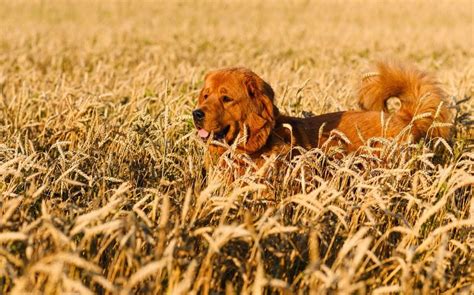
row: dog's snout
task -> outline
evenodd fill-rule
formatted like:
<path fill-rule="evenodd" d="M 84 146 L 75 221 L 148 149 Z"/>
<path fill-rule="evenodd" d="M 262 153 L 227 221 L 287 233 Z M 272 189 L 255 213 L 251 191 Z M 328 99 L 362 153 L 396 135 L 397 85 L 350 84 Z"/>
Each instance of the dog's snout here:
<path fill-rule="evenodd" d="M 194 110 L 192 114 L 193 114 L 193 116 L 194 120 L 199 121 L 203 120 L 205 116 L 205 114 L 201 109 L 197 109 L 195 110 Z"/>

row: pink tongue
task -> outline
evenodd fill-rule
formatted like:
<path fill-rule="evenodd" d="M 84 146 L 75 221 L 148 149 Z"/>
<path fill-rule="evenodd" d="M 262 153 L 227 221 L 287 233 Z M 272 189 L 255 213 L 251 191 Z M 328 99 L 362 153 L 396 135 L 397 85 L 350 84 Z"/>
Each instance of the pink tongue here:
<path fill-rule="evenodd" d="M 198 132 L 198 135 L 202 138 L 207 138 L 209 136 L 209 132 L 204 129 L 200 129 Z"/>

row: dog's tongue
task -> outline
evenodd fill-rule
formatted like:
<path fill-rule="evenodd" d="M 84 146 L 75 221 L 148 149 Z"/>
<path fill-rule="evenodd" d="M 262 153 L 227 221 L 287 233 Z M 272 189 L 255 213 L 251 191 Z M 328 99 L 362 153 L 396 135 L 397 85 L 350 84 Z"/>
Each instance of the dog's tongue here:
<path fill-rule="evenodd" d="M 200 129 L 198 132 L 199 137 L 203 138 L 207 138 L 209 136 L 209 132 L 204 129 Z"/>

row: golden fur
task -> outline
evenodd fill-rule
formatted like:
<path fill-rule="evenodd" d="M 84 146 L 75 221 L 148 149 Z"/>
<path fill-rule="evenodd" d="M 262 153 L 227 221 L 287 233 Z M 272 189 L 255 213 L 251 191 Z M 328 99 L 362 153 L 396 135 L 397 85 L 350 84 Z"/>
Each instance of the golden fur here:
<path fill-rule="evenodd" d="M 296 145 L 307 149 L 324 146 L 341 145 L 349 152 L 356 151 L 368 139 L 374 137 L 396 138 L 401 141 L 412 140 L 416 141 L 425 136 L 448 138 L 450 131 L 445 125 L 432 126 L 434 121 L 447 124 L 450 120 L 450 113 L 444 100 L 446 95 L 431 76 L 415 69 L 387 63 L 379 63 L 375 74 L 368 75 L 362 80 L 358 93 L 359 104 L 362 110 L 331 113 L 307 118 L 290 117 L 280 113 L 274 103 L 274 93 L 270 85 L 250 70 L 243 68 L 230 68 L 213 71 L 206 75 L 204 86 L 199 96 L 198 107 L 193 113 L 195 125 L 199 135 L 204 139 L 214 138 L 231 144 L 239 137 L 244 139 L 237 147 L 237 152 L 246 153 L 260 166 L 263 162 L 262 155 L 284 154 Z M 400 109 L 392 114 L 388 113 L 386 103 L 390 97 L 398 97 L 401 103 Z M 226 149 L 218 145 L 209 145 L 211 155 L 220 156 Z M 382 127 L 381 112 L 383 113 L 385 125 Z"/>

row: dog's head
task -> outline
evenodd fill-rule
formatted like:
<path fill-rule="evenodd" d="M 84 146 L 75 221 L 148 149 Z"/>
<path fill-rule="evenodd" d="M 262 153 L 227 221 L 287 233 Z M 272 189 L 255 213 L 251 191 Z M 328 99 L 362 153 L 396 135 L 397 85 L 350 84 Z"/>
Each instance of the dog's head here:
<path fill-rule="evenodd" d="M 275 117 L 278 111 L 273 104 L 274 93 L 271 86 L 250 70 L 243 68 L 230 68 L 215 71 L 208 73 L 205 78 L 204 86 L 199 95 L 198 106 L 193 112 L 194 123 L 201 138 L 206 139 L 212 136 L 216 140 L 224 140 L 230 144 L 239 136 L 247 135 L 246 143 L 239 144 L 239 148 L 249 153 L 257 152 L 265 144 L 270 133 L 275 124 Z"/>

